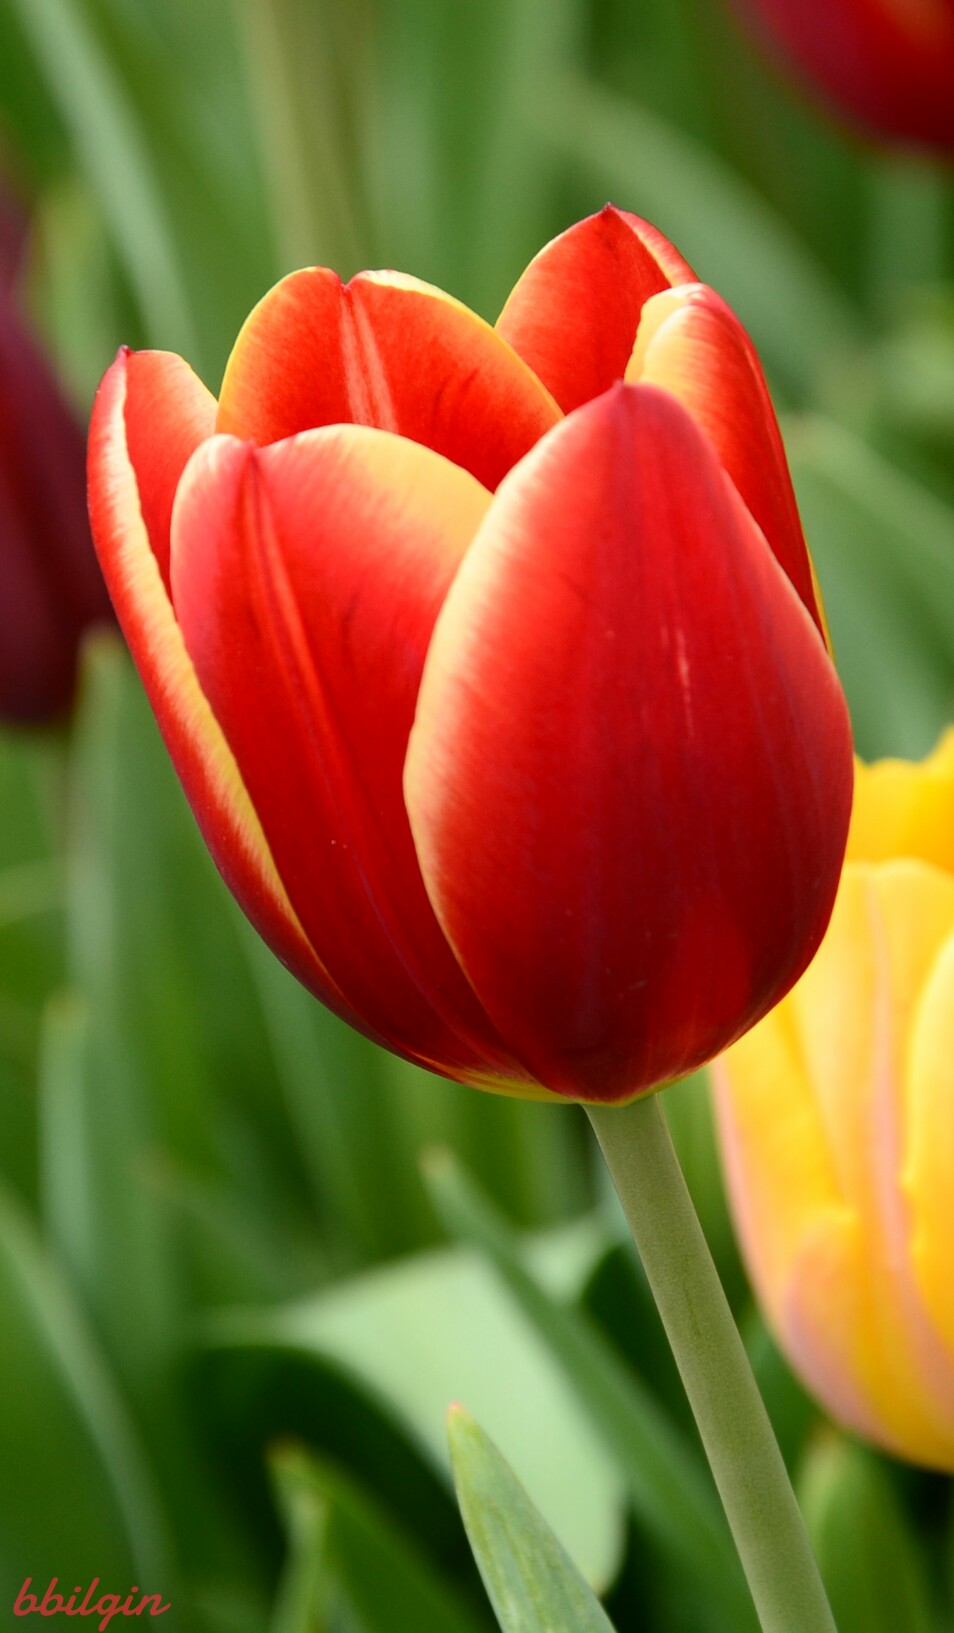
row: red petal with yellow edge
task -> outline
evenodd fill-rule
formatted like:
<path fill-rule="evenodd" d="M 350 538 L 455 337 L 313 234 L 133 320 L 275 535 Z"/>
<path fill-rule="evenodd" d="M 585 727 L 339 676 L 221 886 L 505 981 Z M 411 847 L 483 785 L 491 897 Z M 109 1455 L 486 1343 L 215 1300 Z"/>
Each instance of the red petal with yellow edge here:
<path fill-rule="evenodd" d="M 711 288 L 697 283 L 658 295 L 645 306 L 626 380 L 661 386 L 680 400 L 711 439 L 724 466 L 796 590 L 824 634 L 824 622 L 777 422 L 754 346 L 732 311 Z"/>
<path fill-rule="evenodd" d="M 378 430 L 348 426 L 313 431 L 264 448 L 219 436 L 198 451 L 182 483 L 173 522 L 172 578 L 175 608 L 202 686 L 238 760 L 285 886 L 309 937 L 354 1011 L 393 1046 L 455 1077 L 512 1064 L 455 962 L 429 906 L 419 872 L 402 798 L 402 767 L 423 664 L 435 617 L 491 497 L 473 478 L 429 450 Z"/>
<path fill-rule="evenodd" d="M 214 433 L 217 401 L 179 356 L 169 353 L 146 351 L 126 354 L 125 433 L 128 457 L 135 474 L 142 517 L 165 587 L 169 589 L 170 524 L 175 493 L 181 474 L 198 444 Z"/>
<path fill-rule="evenodd" d="M 114 607 L 170 754 L 206 842 L 225 881 L 257 929 L 296 975 L 340 1009 L 341 998 L 314 956 L 290 906 L 234 759 L 199 684 L 172 609 L 143 517 L 148 510 L 154 521 L 167 515 L 178 462 L 184 455 L 190 436 L 200 434 L 209 414 L 209 394 L 179 357 L 162 353 L 123 355 L 112 365 L 99 388 L 92 416 L 89 449 L 90 512 L 95 543 Z M 139 470 L 131 463 L 127 425 L 135 425 Z"/>
<path fill-rule="evenodd" d="M 651 296 L 676 284 L 696 281 L 694 272 L 657 229 L 635 216 L 608 205 L 600 212 L 578 223 L 546 245 L 532 261 L 513 290 L 496 324 L 497 330 L 540 377 L 565 413 L 571 411 L 623 378 L 631 354 L 642 307 Z"/>
<path fill-rule="evenodd" d="M 236 343 L 222 386 L 217 429 L 264 445 L 308 429 L 338 423 L 357 423 L 394 432 L 432 449 L 474 475 L 487 488 L 494 489 L 505 474 L 559 418 L 559 410 L 535 376 L 493 329 L 463 305 L 431 286 L 394 273 L 362 273 L 346 286 L 328 269 L 314 268 L 292 274 L 276 286 L 251 314 Z"/>
<path fill-rule="evenodd" d="M 852 782 L 851 738 L 845 703 L 824 645 L 703 436 L 681 405 L 656 388 L 620 386 L 565 420 L 503 485 L 451 588 L 431 641 L 405 773 L 405 799 L 427 889 L 446 934 L 489 1014 L 527 1068 L 553 1091 L 581 1099 L 618 1100 L 695 1068 L 727 1045 L 782 996 L 813 955 L 829 917 L 847 834 Z"/>

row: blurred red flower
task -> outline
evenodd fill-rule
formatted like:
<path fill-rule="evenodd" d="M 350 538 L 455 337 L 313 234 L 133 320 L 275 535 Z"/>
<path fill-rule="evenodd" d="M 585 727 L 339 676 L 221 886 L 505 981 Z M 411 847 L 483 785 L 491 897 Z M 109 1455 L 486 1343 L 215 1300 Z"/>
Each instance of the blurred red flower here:
<path fill-rule="evenodd" d="M 74 690 L 79 642 L 88 624 L 113 617 L 93 550 L 86 510 L 84 436 L 47 363 L 27 329 L 17 305 L 15 283 L 22 236 L 13 207 L 0 201 L 0 720 L 30 725 L 54 720 L 68 709 Z"/>
<path fill-rule="evenodd" d="M 883 136 L 954 152 L 954 0 L 735 0 L 736 9 L 750 22 L 775 54 L 797 67 L 807 85 L 818 90 L 833 108 Z"/>
<path fill-rule="evenodd" d="M 117 610 L 188 797 L 223 876 L 267 941 L 314 993 L 371 1036 L 445 1075 L 507 1093 L 617 1101 L 699 1066 L 764 1014 L 807 966 L 828 921 L 846 839 L 852 784 L 851 739 L 773 411 L 754 350 L 735 316 L 653 227 L 609 207 L 551 242 L 523 274 L 494 329 L 438 289 L 392 272 L 362 274 L 347 285 L 320 267 L 288 276 L 252 312 L 234 348 L 218 402 L 173 354 L 121 354 L 105 377 L 94 408 L 89 461 L 93 530 Z"/>

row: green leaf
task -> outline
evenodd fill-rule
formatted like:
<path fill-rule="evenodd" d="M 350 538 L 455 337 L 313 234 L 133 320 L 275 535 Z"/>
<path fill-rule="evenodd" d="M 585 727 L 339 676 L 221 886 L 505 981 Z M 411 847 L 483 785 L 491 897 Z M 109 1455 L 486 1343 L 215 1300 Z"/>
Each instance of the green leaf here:
<path fill-rule="evenodd" d="M 453 1406 L 448 1414 L 448 1434 L 462 1516 L 483 1580 L 503 1633 L 612 1633 L 612 1625 L 595 1596 L 493 1443 L 461 1406 Z"/>
<path fill-rule="evenodd" d="M 575 50 L 578 7 L 569 0 L 483 0 L 480 5 L 462 6 L 455 0 L 394 0 L 380 11 L 381 48 L 369 148 L 369 168 L 383 253 L 387 263 L 411 267 L 494 319 L 523 266 L 560 223 L 553 213 L 553 161 L 534 126 L 534 108 L 549 100 L 557 67 Z"/>
<path fill-rule="evenodd" d="M 313 1378 L 300 1387 L 317 1402 L 332 1376 L 343 1374 L 383 1410 L 441 1479 L 450 1475 L 442 1423 L 448 1402 L 465 1395 L 517 1458 L 535 1500 L 592 1580 L 607 1583 L 618 1566 L 622 1542 L 621 1481 L 552 1357 L 482 1263 L 456 1249 L 411 1258 L 341 1283 L 308 1300 L 268 1311 L 235 1311 L 216 1316 L 209 1327 L 209 1346 L 222 1365 L 231 1356 L 258 1363 L 261 1395 L 270 1394 L 280 1415 L 284 1386 L 278 1382 L 284 1358 L 295 1357 Z M 269 1433 L 304 1433 L 309 1426 L 289 1416 L 271 1418 Z M 368 1442 L 368 1430 L 360 1427 L 360 1406 L 352 1399 L 353 1442 Z M 334 1440 L 322 1439 L 318 1428 L 318 1444 L 340 1456 Z M 325 1409 L 329 1432 L 343 1428 Z M 213 1373 L 209 1394 L 222 1393 Z"/>
<path fill-rule="evenodd" d="M 333 1466 L 292 1444 L 274 1448 L 269 1459 L 275 1491 L 285 1518 L 290 1547 L 269 1633 L 312 1633 L 338 1623 L 342 1614 L 363 1633 L 477 1633 L 479 1624 L 397 1525 L 349 1479 Z"/>
<path fill-rule="evenodd" d="M 830 1430 L 816 1441 L 804 1463 L 799 1484 L 799 1497 L 839 1633 L 931 1633 L 935 1627 L 918 1539 L 894 1491 L 887 1469 L 873 1453 Z"/>
<path fill-rule="evenodd" d="M 836 660 L 850 705 L 858 750 L 866 759 L 889 753 L 915 757 L 926 753 L 949 718 L 951 685 L 954 674 L 954 513 L 919 484 L 893 468 L 844 428 L 820 419 L 804 419 L 788 426 L 788 452 L 802 515 L 828 611 Z"/>
<path fill-rule="evenodd" d="M 281 269 L 322 262 L 346 279 L 369 264 L 366 227 L 359 190 L 346 94 L 366 77 L 371 18 L 361 16 L 356 0 L 328 0 L 320 8 L 306 0 L 245 0 L 242 19 L 251 69 L 251 86 L 258 105 L 259 126 Z"/>
<path fill-rule="evenodd" d="M 116 248 L 134 288 L 153 341 L 195 356 L 195 341 L 186 282 L 178 262 L 166 206 L 157 182 L 154 163 L 135 110 L 117 79 L 110 57 L 102 48 L 78 0 L 11 0 L 12 6 L 111 229 Z"/>
<path fill-rule="evenodd" d="M 642 1380 L 625 1366 L 585 1315 L 550 1298 L 526 1267 L 512 1232 L 446 1153 L 434 1153 L 428 1164 L 427 1174 L 436 1205 L 450 1233 L 477 1246 L 495 1269 L 563 1372 L 605 1448 L 624 1478 L 637 1521 L 701 1608 L 704 1599 L 707 1629 L 756 1629 L 754 1612 L 722 1511 L 707 1470 Z"/>
<path fill-rule="evenodd" d="M 110 1375 L 70 1294 L 36 1239 L 29 1221 L 12 1200 L 0 1192 L 0 1468 L 0 1602 L 8 1609 L 27 1574 L 45 1587 L 53 1575 L 71 1586 L 97 1575 L 115 1592 L 139 1581 L 144 1590 L 173 1594 L 163 1521 L 139 1445 Z"/>

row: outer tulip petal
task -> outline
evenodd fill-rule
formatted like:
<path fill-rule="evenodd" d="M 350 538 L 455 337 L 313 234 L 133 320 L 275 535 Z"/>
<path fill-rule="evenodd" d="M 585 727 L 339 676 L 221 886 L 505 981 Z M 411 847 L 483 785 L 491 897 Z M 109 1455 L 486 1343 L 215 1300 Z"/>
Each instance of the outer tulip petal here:
<path fill-rule="evenodd" d="M 602 211 L 578 223 L 546 245 L 532 261 L 513 290 L 496 324 L 497 330 L 541 378 L 565 413 L 575 409 L 622 379 L 630 357 L 642 307 L 647 299 L 672 285 L 695 281 L 695 274 L 659 231 L 640 218 L 607 205 Z"/>
<path fill-rule="evenodd" d="M 933 753 L 920 763 L 888 758 L 870 765 L 859 764 L 856 770 L 856 789 L 847 853 L 849 860 L 880 861 L 903 855 L 933 863 L 954 875 L 954 729 L 946 733 Z"/>
<path fill-rule="evenodd" d="M 951 1273 L 951 1246 L 954 1236 L 954 1056 L 951 1027 L 954 1020 L 954 927 L 944 944 L 921 997 L 911 1040 L 908 1074 L 910 1101 L 910 1134 L 903 1183 L 913 1216 L 912 1255 L 920 1292 L 952 1356 L 954 1352 L 954 1280 Z"/>
<path fill-rule="evenodd" d="M 181 359 L 160 353 L 133 360 L 122 353 L 103 379 L 94 405 L 89 444 L 90 511 L 95 542 L 119 621 L 138 668 L 167 747 L 215 863 L 251 921 L 289 967 L 337 1008 L 341 998 L 318 964 L 287 899 L 234 759 L 196 679 L 148 536 L 138 482 L 127 439 L 127 419 L 137 423 L 136 447 L 142 463 L 143 485 L 153 517 L 164 518 L 177 459 L 184 458 L 190 435 L 199 435 L 207 415 L 207 393 Z M 149 443 L 150 423 L 162 445 Z M 143 410 L 151 404 L 152 420 Z"/>
<path fill-rule="evenodd" d="M 428 654 L 405 775 L 405 793 L 425 883 L 446 935 L 489 1014 L 533 1074 L 554 1091 L 577 1098 L 617 1100 L 695 1068 L 753 1023 L 803 971 L 826 925 L 848 825 L 852 776 L 849 727 L 843 698 L 822 641 L 704 438 L 682 406 L 655 387 L 619 387 L 576 413 L 544 440 L 502 487 L 450 591 Z"/>
<path fill-rule="evenodd" d="M 824 635 L 825 626 L 809 554 L 804 538 L 777 421 L 754 347 L 735 315 L 716 292 L 702 284 L 692 284 L 651 297 L 644 309 L 625 379 L 660 385 L 683 403 L 714 444 L 725 469 L 768 540 L 772 550 Z"/>
<path fill-rule="evenodd" d="M 430 285 L 395 273 L 362 273 L 346 286 L 328 269 L 312 268 L 288 276 L 265 297 L 245 324 L 230 358 L 220 398 L 217 430 L 265 444 L 313 427 L 350 422 L 388 430 L 432 448 L 494 490 L 503 476 L 560 416 L 555 403 L 527 366 L 493 329 L 460 303 Z"/>
<path fill-rule="evenodd" d="M 846 866 L 828 934 L 815 961 L 791 995 L 731 1050 L 716 1067 L 720 1133 L 733 1207 L 748 1264 L 772 1324 L 801 1374 L 841 1421 L 901 1455 L 941 1467 L 954 1467 L 954 1343 L 929 1295 L 940 1288 L 939 1266 L 950 1244 L 952 1148 L 938 1119 L 938 1011 L 924 992 L 945 996 L 948 1029 L 954 922 L 954 880 L 919 862 Z M 942 1189 L 921 1183 L 938 1150 L 937 1180 L 946 1168 L 945 1218 L 936 1216 Z M 951 1305 L 946 1274 L 940 1301 Z"/>
<path fill-rule="evenodd" d="M 202 686 L 237 758 L 290 897 L 312 942 L 350 1004 L 389 1044 L 452 1076 L 468 1078 L 513 1066 L 456 963 L 427 902 L 402 801 L 401 774 L 423 662 L 437 611 L 491 497 L 471 476 L 416 444 L 373 429 L 344 426 L 312 431 L 263 449 L 220 436 L 199 449 L 182 481 L 173 523 L 173 585 L 176 610 Z"/>

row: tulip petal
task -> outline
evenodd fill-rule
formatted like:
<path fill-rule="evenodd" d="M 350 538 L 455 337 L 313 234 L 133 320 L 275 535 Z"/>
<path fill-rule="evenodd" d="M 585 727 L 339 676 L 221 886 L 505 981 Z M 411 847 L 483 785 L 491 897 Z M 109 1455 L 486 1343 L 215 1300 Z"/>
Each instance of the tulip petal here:
<path fill-rule="evenodd" d="M 284 883 L 313 944 L 351 1006 L 388 1044 L 449 1075 L 467 1078 L 513 1067 L 446 944 L 424 892 L 402 801 L 402 769 L 423 662 L 435 618 L 457 566 L 490 502 L 490 495 L 468 474 L 413 442 L 371 428 L 338 426 L 304 433 L 262 449 L 221 435 L 198 450 L 182 482 L 173 521 L 173 590 L 176 609 L 196 671 L 243 773 Z"/>
<path fill-rule="evenodd" d="M 565 412 L 573 410 L 623 378 L 633 345 L 642 308 L 648 298 L 676 284 L 694 282 L 695 274 L 659 231 L 638 217 L 608 205 L 602 211 L 578 223 L 547 244 L 529 264 L 508 299 L 495 327 L 536 373 Z"/>
<path fill-rule="evenodd" d="M 879 861 L 902 856 L 932 862 L 954 875 L 954 729 L 946 732 L 935 750 L 922 762 L 888 759 L 856 767 L 856 785 L 847 855 L 850 860 Z"/>
<path fill-rule="evenodd" d="M 204 436 L 211 420 L 209 394 L 184 363 L 172 354 L 122 354 L 107 372 L 94 404 L 89 445 L 90 512 L 96 546 L 118 617 L 168 749 L 205 840 L 224 880 L 258 930 L 295 974 L 339 1009 L 342 1001 L 318 963 L 291 908 L 234 759 L 198 683 L 169 600 L 145 520 L 146 509 L 160 527 L 169 508 L 176 463 L 186 457 L 191 438 Z M 131 460 L 127 424 L 134 423 L 145 500 L 140 496 L 139 475 Z M 156 443 L 149 442 L 149 425 L 155 427 Z"/>
<path fill-rule="evenodd" d="M 356 423 L 391 431 L 431 448 L 471 473 L 490 490 L 560 416 L 555 403 L 527 366 L 491 327 L 460 303 L 430 285 L 395 273 L 362 273 L 346 285 L 326 268 L 314 268 L 294 273 L 278 284 L 253 311 L 236 342 L 221 390 L 217 430 L 266 444 L 311 428 L 338 423 Z"/>
<path fill-rule="evenodd" d="M 702 284 L 691 284 L 655 296 L 646 303 L 625 377 L 629 381 L 659 385 L 681 401 L 714 444 L 723 465 L 820 630 L 825 634 L 824 616 L 799 516 L 776 417 L 754 347 L 736 316 L 716 292 Z"/>
<path fill-rule="evenodd" d="M 145 351 L 125 354 L 126 384 L 124 412 L 126 449 L 135 477 L 142 519 L 167 592 L 169 588 L 170 525 L 175 492 L 186 463 L 197 445 L 214 432 L 216 404 L 213 396 L 180 357 L 169 353 Z"/>
<path fill-rule="evenodd" d="M 949 1350 L 954 1357 L 954 1280 L 951 1273 L 951 1246 L 954 1235 L 954 1053 L 952 1034 L 954 1019 L 954 925 L 951 934 L 942 947 L 920 1000 L 911 1040 L 908 1071 L 910 1101 L 908 1149 L 903 1181 L 913 1215 L 912 1252 L 919 1289 Z"/>
<path fill-rule="evenodd" d="M 823 643 L 705 439 L 681 405 L 657 388 L 618 386 L 558 426 L 504 483 L 449 593 L 428 654 L 405 774 L 405 795 L 427 889 L 444 930 L 478 995 L 519 1058 L 553 1091 L 577 1098 L 615 1100 L 694 1069 L 743 1031 L 796 980 L 817 947 L 830 912 L 847 831 L 853 773 L 845 704 Z"/>
<path fill-rule="evenodd" d="M 874 866 L 853 863 L 845 868 L 829 930 L 817 957 L 792 994 L 718 1062 L 716 1101 L 729 1190 L 745 1256 L 770 1321 L 799 1372 L 841 1422 L 901 1455 L 941 1467 L 954 1466 L 954 1348 L 931 1294 L 951 1308 L 947 1269 L 951 1219 L 952 1143 L 945 1138 L 939 1090 L 949 1086 L 950 951 L 954 946 L 954 881 L 930 866 L 905 860 Z M 923 1183 L 935 1159 L 934 1186 Z M 939 1051 L 942 1012 L 946 1047 Z"/>

